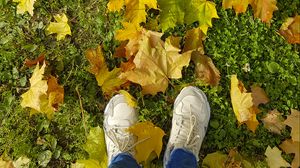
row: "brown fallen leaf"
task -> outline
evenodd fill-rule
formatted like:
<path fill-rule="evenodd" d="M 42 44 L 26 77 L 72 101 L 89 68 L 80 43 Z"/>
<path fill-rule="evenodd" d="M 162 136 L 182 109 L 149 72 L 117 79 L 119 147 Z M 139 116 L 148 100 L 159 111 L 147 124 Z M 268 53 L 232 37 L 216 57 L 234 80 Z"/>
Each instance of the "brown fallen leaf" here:
<path fill-rule="evenodd" d="M 289 42 L 287 43 L 295 44 L 299 44 L 300 42 L 300 16 L 298 15 L 297 14 L 294 18 L 290 17 L 286 19 L 286 20 L 282 25 L 279 31 L 279 33 Z"/>
<path fill-rule="evenodd" d="M 126 57 L 126 48 L 125 48 L 128 43 L 128 40 L 124 41 L 122 41 L 119 46 L 115 49 L 114 56 L 114 57 L 123 58 L 121 57 Z"/>
<path fill-rule="evenodd" d="M 300 142 L 300 135 L 299 131 L 300 127 L 300 111 L 299 111 L 292 109 L 291 108 L 291 113 L 284 122 L 284 124 L 285 124 L 291 127 L 292 128 L 291 132 L 291 136 L 294 142 L 295 141 Z"/>
<path fill-rule="evenodd" d="M 262 120 L 264 124 L 264 127 L 268 129 L 269 131 L 277 134 L 281 134 L 281 132 L 284 128 L 285 130 L 285 124 L 283 122 L 284 120 L 280 112 L 277 111 L 277 109 L 273 109 L 275 110 L 270 111 Z"/>
<path fill-rule="evenodd" d="M 58 79 L 53 76 L 50 76 L 48 80 L 48 88 L 47 93 L 49 98 L 49 102 L 53 108 L 57 111 L 58 107 L 59 104 L 63 103 L 64 99 L 64 88 L 58 84 L 57 80 Z"/>
<path fill-rule="evenodd" d="M 294 141 L 292 139 L 288 139 L 281 143 L 279 147 L 286 153 L 288 154 L 292 153 L 296 154 L 294 156 L 293 162 L 292 160 L 291 167 L 294 168 L 299 168 L 300 166 L 300 142 Z"/>
<path fill-rule="evenodd" d="M 265 104 L 269 102 L 270 100 L 265 92 L 261 87 L 252 85 L 251 88 L 251 89 L 253 100 L 254 105 L 258 107 L 259 104 Z"/>
<path fill-rule="evenodd" d="M 253 3 L 252 1 L 251 5 L 254 11 L 254 15 L 256 18 L 260 18 L 262 21 L 263 22 L 270 23 L 271 20 L 273 16 L 273 12 L 279 9 L 277 7 L 276 5 L 277 1 L 275 0 L 253 0 Z"/>
<path fill-rule="evenodd" d="M 254 0 L 223 0 L 222 3 L 222 7 L 225 9 L 229 9 L 233 8 L 234 9 L 236 14 L 243 13 L 245 13 L 249 4 Z"/>
<path fill-rule="evenodd" d="M 44 60 L 45 62 L 45 54 L 43 53 L 41 54 L 35 59 L 34 60 L 26 59 L 24 64 L 28 67 L 31 67 L 37 65 L 39 62 L 40 65 L 43 64 Z M 47 62 L 46 63 L 47 65 Z"/>
<path fill-rule="evenodd" d="M 196 68 L 195 70 L 197 78 L 209 85 L 214 86 L 218 85 L 220 80 L 220 73 L 213 63 L 212 59 L 205 55 L 201 54 L 201 52 L 199 51 L 194 51 L 190 54 L 192 55 L 192 60 L 195 64 Z"/>

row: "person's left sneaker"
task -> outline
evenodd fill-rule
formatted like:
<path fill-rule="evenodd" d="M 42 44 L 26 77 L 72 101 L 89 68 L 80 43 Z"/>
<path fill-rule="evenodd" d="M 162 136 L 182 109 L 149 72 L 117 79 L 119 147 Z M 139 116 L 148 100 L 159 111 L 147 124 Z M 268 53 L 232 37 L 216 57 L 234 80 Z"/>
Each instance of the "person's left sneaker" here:
<path fill-rule="evenodd" d="M 118 94 L 111 99 L 105 109 L 104 114 L 104 129 L 106 145 L 108 157 L 108 163 L 111 163 L 112 158 L 121 153 L 128 153 L 134 156 L 135 152 L 134 148 L 134 144 L 136 143 L 137 138 L 132 134 L 127 131 L 127 128 L 135 124 L 138 120 L 137 114 L 136 110 L 128 105 L 126 101 L 124 95 Z"/>

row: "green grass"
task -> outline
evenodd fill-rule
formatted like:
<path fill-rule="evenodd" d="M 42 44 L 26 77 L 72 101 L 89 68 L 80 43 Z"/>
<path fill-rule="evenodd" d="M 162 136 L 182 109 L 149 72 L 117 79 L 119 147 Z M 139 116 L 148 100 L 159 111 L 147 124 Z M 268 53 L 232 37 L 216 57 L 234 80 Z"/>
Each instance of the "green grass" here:
<path fill-rule="evenodd" d="M 6 155 L 14 159 L 24 155 L 32 159 L 30 167 L 37 167 L 49 161 L 46 167 L 67 167 L 76 160 L 86 158 L 87 154 L 81 146 L 85 143 L 86 133 L 90 127 L 102 125 L 103 111 L 108 100 L 104 98 L 93 75 L 87 72 L 88 63 L 84 56 L 85 50 L 101 43 L 105 51 L 105 55 L 110 68 L 119 65 L 120 60 L 113 58 L 112 54 L 118 43 L 114 38 L 115 31 L 121 27 L 121 15 L 106 12 L 106 1 L 85 0 L 36 1 L 35 6 L 34 16 L 16 14 L 16 3 L 5 0 L 0 0 L 0 122 L 0 155 Z M 183 79 L 170 81 L 176 87 L 169 86 L 168 90 L 155 96 L 141 96 L 141 86 L 135 85 L 130 86 L 130 92 L 138 101 L 138 109 L 141 121 L 150 120 L 164 130 L 167 134 L 163 140 L 166 145 L 171 126 L 172 106 L 174 101 L 182 86 L 193 83 L 207 94 L 212 110 L 211 120 L 207 134 L 201 150 L 200 159 L 204 158 L 206 154 L 219 150 L 226 152 L 233 148 L 237 148 L 239 152 L 250 160 L 263 161 L 266 147 L 279 145 L 282 140 L 289 137 L 290 128 L 283 131 L 282 135 L 277 135 L 270 133 L 260 124 L 255 134 L 250 131 L 244 125 L 238 126 L 232 109 L 229 92 L 230 88 L 230 74 L 237 74 L 248 89 L 253 84 L 257 84 L 264 88 L 272 102 L 261 106 L 262 113 L 258 114 L 258 119 L 262 118 L 268 111 L 277 108 L 285 117 L 291 108 L 300 109 L 300 70 L 299 45 L 290 45 L 276 32 L 287 16 L 294 16 L 300 6 L 300 2 L 291 0 L 285 1 L 279 0 L 278 5 L 279 11 L 275 12 L 273 20 L 270 27 L 253 18 L 251 10 L 244 14 L 236 16 L 232 10 L 221 10 L 220 1 L 216 1 L 220 19 L 213 20 L 213 27 L 209 29 L 207 38 L 204 44 L 206 53 L 210 56 L 221 73 L 221 81 L 218 87 L 203 86 L 196 81 L 193 64 L 183 70 Z M 29 111 L 20 107 L 20 95 L 28 89 L 29 85 L 28 81 L 32 73 L 32 69 L 26 68 L 23 64 L 26 58 L 31 59 L 36 58 L 40 53 L 45 53 L 50 65 L 46 73 L 56 74 L 65 91 L 65 101 L 51 122 L 42 115 L 36 115 L 29 117 Z M 64 11 L 68 16 L 73 36 L 68 36 L 65 40 L 57 42 L 56 37 L 52 35 L 46 36 L 44 30 L 51 20 L 53 15 Z M 188 26 L 182 25 L 166 33 L 183 36 Z M 251 71 L 246 73 L 241 69 L 246 63 L 250 63 Z M 82 115 L 76 88 L 77 88 L 82 100 L 84 111 Z M 46 141 L 40 146 L 36 143 L 38 138 Z M 153 163 L 161 165 L 162 156 Z M 291 161 L 291 155 L 286 155 L 287 160 Z"/>

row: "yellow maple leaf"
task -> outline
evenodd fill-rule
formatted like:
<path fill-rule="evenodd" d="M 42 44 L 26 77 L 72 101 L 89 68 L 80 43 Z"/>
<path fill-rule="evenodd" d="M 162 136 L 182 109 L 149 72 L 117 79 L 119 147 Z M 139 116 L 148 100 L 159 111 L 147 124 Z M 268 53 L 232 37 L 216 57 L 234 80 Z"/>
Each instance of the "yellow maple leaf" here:
<path fill-rule="evenodd" d="M 222 6 L 224 9 L 233 8 L 235 10 L 236 14 L 243 13 L 245 13 L 249 4 L 254 0 L 223 0 L 222 5 Z"/>
<path fill-rule="evenodd" d="M 44 63 L 40 69 L 39 67 L 39 63 L 35 68 L 31 78 L 30 79 L 30 88 L 28 91 L 21 95 L 22 99 L 21 105 L 23 108 L 28 107 L 29 107 L 37 111 L 41 111 L 41 105 L 40 97 L 47 94 L 48 87 L 47 82 L 47 80 L 43 80 L 43 75 L 45 70 L 46 64 Z"/>
<path fill-rule="evenodd" d="M 291 113 L 284 122 L 284 123 L 292 128 L 291 132 L 291 136 L 293 140 L 293 141 L 297 141 L 300 142 L 300 111 L 298 111 L 293 109 L 292 108 Z"/>
<path fill-rule="evenodd" d="M 291 140 L 293 139 L 288 139 L 281 143 L 279 147 L 286 153 L 288 154 L 292 153 L 296 154 L 294 156 L 293 162 L 292 160 L 291 167 L 294 168 L 299 168 L 300 166 L 300 142 L 296 141 Z"/>
<path fill-rule="evenodd" d="M 110 0 L 108 4 L 108 10 L 111 11 L 120 11 L 124 4 L 126 6 L 125 17 L 125 21 L 130 22 L 136 25 L 138 25 L 142 22 L 146 22 L 146 16 L 147 14 L 145 10 L 146 10 L 146 5 L 147 7 L 156 9 L 157 7 L 157 1 L 155 0 Z"/>
<path fill-rule="evenodd" d="M 115 68 L 111 71 L 109 71 L 104 58 L 102 51 L 101 46 L 99 46 L 95 49 L 91 49 L 87 50 L 86 55 L 86 57 L 92 66 L 89 68 L 89 72 L 95 75 L 97 81 L 99 86 L 101 87 L 103 92 L 108 95 L 119 89 L 121 85 L 125 83 L 127 81 L 124 79 L 119 78 L 119 77 L 121 73 L 121 68 Z"/>
<path fill-rule="evenodd" d="M 145 31 L 139 26 L 133 24 L 128 22 L 123 22 L 122 24 L 124 28 L 120 30 L 117 30 L 115 38 L 117 39 L 115 40 L 123 41 L 128 40 L 128 42 L 125 47 L 125 51 L 126 57 L 128 60 L 131 56 L 136 54 L 138 50 L 139 46 L 139 42 L 141 39 Z"/>
<path fill-rule="evenodd" d="M 231 100 L 234 112 L 237 119 L 240 125 L 241 124 L 246 123 L 249 129 L 254 132 L 258 124 L 259 124 L 256 118 L 256 113 L 258 113 L 258 109 L 254 106 L 253 101 L 252 95 L 251 93 L 247 93 L 247 91 L 244 86 L 243 83 L 238 80 L 236 75 L 232 75 L 231 78 L 231 91 L 230 89 Z"/>
<path fill-rule="evenodd" d="M 33 11 L 34 7 L 33 6 L 36 0 L 13 0 L 13 2 L 19 2 L 17 8 L 17 14 L 24 14 L 27 10 L 28 12 L 32 17 L 33 15 Z"/>
<path fill-rule="evenodd" d="M 136 68 L 130 71 L 123 73 L 122 77 L 124 77 L 133 82 L 141 85 L 143 89 L 143 94 L 150 94 L 154 95 L 158 92 L 164 92 L 168 86 L 169 80 L 168 78 L 177 79 L 182 77 L 181 71 L 184 66 L 188 66 L 190 61 L 191 55 L 187 54 L 179 54 L 180 50 L 172 45 L 168 39 L 164 44 L 161 40 L 153 39 L 149 36 L 146 35 L 140 43 L 140 48 L 134 59 L 134 63 L 136 66 Z M 149 30 L 148 33 L 152 33 Z"/>
<path fill-rule="evenodd" d="M 281 154 L 282 152 L 276 147 L 272 148 L 269 146 L 268 146 L 265 152 L 266 157 L 267 156 L 266 160 L 270 168 L 274 168 L 289 167 L 290 165 L 289 163 L 282 158 Z"/>
<path fill-rule="evenodd" d="M 68 24 L 68 19 L 66 15 L 65 14 L 61 14 L 61 15 L 58 14 L 54 16 L 56 22 L 51 22 L 49 26 L 46 29 L 47 34 L 57 34 L 57 39 L 58 41 L 64 39 L 66 35 L 71 35 L 71 29 L 69 25 Z"/>
<path fill-rule="evenodd" d="M 132 107 L 136 107 L 137 105 L 136 99 L 130 94 L 126 91 L 125 90 L 121 90 L 118 92 L 124 96 L 126 101 L 128 105 Z"/>
<path fill-rule="evenodd" d="M 138 162 L 141 163 L 147 164 L 152 160 L 149 160 L 149 157 L 151 157 L 151 152 L 155 152 L 156 157 L 159 157 L 160 153 L 161 152 L 163 143 L 162 144 L 162 139 L 165 134 L 163 130 L 158 127 L 157 127 L 152 123 L 148 121 L 144 122 L 138 123 L 128 128 L 128 131 L 135 135 L 138 139 L 138 143 L 135 148 L 136 149 L 136 153 L 135 157 Z"/>
<path fill-rule="evenodd" d="M 43 65 L 40 69 L 38 63 L 37 65 L 30 80 L 30 88 L 28 91 L 21 95 L 22 98 L 21 105 L 23 108 L 27 107 L 31 108 L 30 115 L 32 115 L 38 113 L 45 113 L 50 120 L 53 117 L 54 113 L 58 108 L 58 104 L 62 103 L 63 101 L 64 95 L 64 91 L 63 87 L 58 85 L 57 80 L 56 78 L 52 76 L 48 80 L 43 80 L 44 76 L 44 72 L 46 66 L 45 61 Z"/>
<path fill-rule="evenodd" d="M 276 5 L 277 1 L 275 0 L 253 0 L 253 2 L 251 2 L 251 5 L 254 11 L 254 15 L 256 18 L 260 18 L 263 22 L 265 22 L 269 23 L 273 16 L 273 12 L 279 9 L 277 7 Z"/>

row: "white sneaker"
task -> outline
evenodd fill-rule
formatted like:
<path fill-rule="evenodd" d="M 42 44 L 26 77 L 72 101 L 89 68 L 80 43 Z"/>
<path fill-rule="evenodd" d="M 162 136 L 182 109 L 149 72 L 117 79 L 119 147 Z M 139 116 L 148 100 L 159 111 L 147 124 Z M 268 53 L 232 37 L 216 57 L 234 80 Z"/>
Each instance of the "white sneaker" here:
<path fill-rule="evenodd" d="M 210 116 L 210 109 L 209 104 L 205 95 L 202 91 L 195 87 L 188 86 L 184 88 L 177 97 L 175 101 L 174 106 L 171 132 L 168 144 L 167 145 L 164 157 L 164 168 L 169 160 L 171 151 L 177 148 L 183 148 L 193 153 L 196 157 L 198 162 L 199 158 L 198 157 L 202 142 L 204 138 L 208 124 Z"/>
<path fill-rule="evenodd" d="M 129 127 L 135 124 L 138 120 L 136 110 L 128 105 L 123 95 L 119 94 L 111 99 L 105 109 L 104 114 L 104 125 L 103 123 L 104 128 L 106 145 L 108 157 L 108 163 L 110 163 L 113 157 L 120 153 L 126 152 L 134 156 L 135 152 L 134 148 L 137 138 L 132 134 L 126 131 Z"/>

